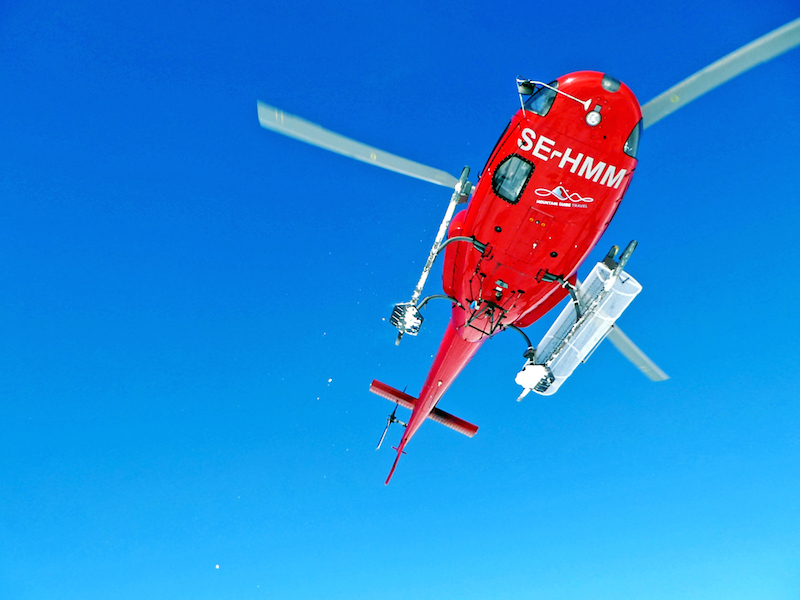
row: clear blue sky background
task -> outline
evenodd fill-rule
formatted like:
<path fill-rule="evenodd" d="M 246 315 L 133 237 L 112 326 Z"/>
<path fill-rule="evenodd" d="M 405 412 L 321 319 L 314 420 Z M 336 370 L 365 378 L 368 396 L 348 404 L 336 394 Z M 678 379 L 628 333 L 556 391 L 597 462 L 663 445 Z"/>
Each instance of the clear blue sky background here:
<path fill-rule="evenodd" d="M 476 174 L 517 105 L 514 76 L 549 80 L 572 70 L 595 69 L 623 79 L 643 103 L 696 70 L 799 15 L 796 1 L 554 3 L 486 2 L 142 2 L 7 0 L 0 13 L 0 598 L 21 599 L 598 598 L 797 598 L 800 593 L 800 402 L 798 284 L 800 50 L 786 54 L 703 97 L 645 132 L 634 183 L 596 254 L 635 238 L 641 243 L 628 268 L 645 288 L 621 320 L 622 327 L 672 378 L 653 385 L 605 343 L 554 398 L 515 401 L 524 345 L 514 332 L 489 341 L 442 402 L 443 408 L 481 426 L 472 440 L 430 422 L 415 437 L 390 486 L 383 486 L 393 452 L 373 450 L 392 405 L 366 391 L 372 377 L 417 394 L 449 314 L 446 305 L 430 306 L 423 332 L 396 348 L 388 318 L 393 302 L 408 300 L 449 198 L 447 190 L 336 156 L 260 129 L 256 116 L 257 98 L 373 145 L 453 173 L 470 164 Z M 529 329 L 538 340 L 547 323 Z"/>

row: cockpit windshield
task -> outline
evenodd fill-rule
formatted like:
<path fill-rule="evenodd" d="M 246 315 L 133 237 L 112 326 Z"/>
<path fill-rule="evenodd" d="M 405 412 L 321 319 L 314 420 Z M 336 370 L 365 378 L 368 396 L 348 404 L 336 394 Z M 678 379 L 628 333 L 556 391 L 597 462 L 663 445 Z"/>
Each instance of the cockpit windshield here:
<path fill-rule="evenodd" d="M 524 104 L 526 110 L 534 113 L 540 116 L 547 116 L 557 94 L 558 81 L 553 81 L 548 87 L 544 86 L 539 87 Z"/>

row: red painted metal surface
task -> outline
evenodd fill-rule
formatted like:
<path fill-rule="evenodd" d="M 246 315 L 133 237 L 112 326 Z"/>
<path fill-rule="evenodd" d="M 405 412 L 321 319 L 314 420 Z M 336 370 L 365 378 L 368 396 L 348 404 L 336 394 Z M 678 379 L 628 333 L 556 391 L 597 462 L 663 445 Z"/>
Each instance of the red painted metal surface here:
<path fill-rule="evenodd" d="M 585 71 L 568 74 L 558 79 L 558 90 L 587 103 L 583 104 L 559 92 L 545 117 L 528 110 L 518 110 L 493 151 L 479 179 L 468 207 L 453 219 L 447 237 L 468 236 L 486 245 L 483 253 L 468 242 L 454 242 L 445 249 L 443 284 L 445 293 L 455 298 L 451 319 L 399 446 L 389 480 L 406 445 L 435 407 L 440 398 L 488 337 L 510 325 L 528 326 L 567 295 L 560 283 L 544 280 L 545 273 L 567 279 L 574 278 L 578 268 L 598 242 L 620 204 L 636 166 L 636 159 L 623 149 L 641 119 L 640 105 L 628 87 L 619 82 L 605 80 L 602 73 Z M 520 194 L 509 194 L 498 177 L 511 165 L 531 170 Z M 591 127 L 586 121 L 587 112 L 599 111 L 601 122 Z"/>
<path fill-rule="evenodd" d="M 387 485 L 390 480 L 405 446 L 429 415 L 454 380 L 482 345 L 483 339 L 473 342 L 465 340 L 459 333 L 451 321 L 448 325 L 433 363 L 399 445 L 397 447 L 397 457 L 386 481 Z"/>

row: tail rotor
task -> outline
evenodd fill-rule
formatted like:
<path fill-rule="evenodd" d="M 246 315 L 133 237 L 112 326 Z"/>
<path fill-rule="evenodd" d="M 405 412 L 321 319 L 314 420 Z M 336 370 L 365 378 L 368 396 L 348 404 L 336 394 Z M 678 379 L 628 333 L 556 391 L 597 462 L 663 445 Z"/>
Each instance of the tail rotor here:
<path fill-rule="evenodd" d="M 376 451 L 379 450 L 385 438 L 389 428 L 393 423 L 398 423 L 404 427 L 408 424 L 396 418 L 396 412 L 399 405 L 397 402 L 392 413 L 388 416 L 386 425 L 379 442 L 376 448 Z"/>

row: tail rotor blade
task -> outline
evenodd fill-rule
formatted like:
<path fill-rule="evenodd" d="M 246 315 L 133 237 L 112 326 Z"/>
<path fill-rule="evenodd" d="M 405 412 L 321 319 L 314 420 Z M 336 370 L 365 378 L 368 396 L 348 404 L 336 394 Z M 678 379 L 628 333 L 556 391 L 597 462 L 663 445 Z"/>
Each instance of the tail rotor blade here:
<path fill-rule="evenodd" d="M 376 451 L 379 450 L 384 440 L 390 426 L 392 422 L 391 419 L 388 419 L 384 430 L 382 434 L 379 442 L 376 448 Z"/>
<path fill-rule="evenodd" d="M 384 440 L 390 426 L 392 424 L 396 422 L 401 424 L 404 426 L 406 424 L 396 418 L 396 411 L 400 403 L 396 404 L 394 409 L 387 419 L 387 423 L 379 442 L 376 448 L 376 451 L 379 450 Z"/>

